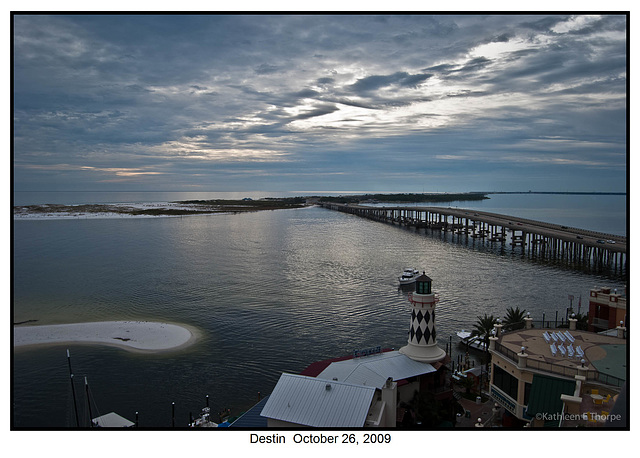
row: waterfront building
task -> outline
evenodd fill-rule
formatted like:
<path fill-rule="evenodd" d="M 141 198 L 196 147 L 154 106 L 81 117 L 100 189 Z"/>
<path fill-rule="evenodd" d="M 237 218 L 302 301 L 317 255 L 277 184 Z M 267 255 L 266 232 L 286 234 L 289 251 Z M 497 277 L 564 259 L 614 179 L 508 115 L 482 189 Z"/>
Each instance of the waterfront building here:
<path fill-rule="evenodd" d="M 611 291 L 610 287 L 595 287 L 590 290 L 588 318 L 590 331 L 601 331 L 615 328 L 622 323 L 623 326 L 627 321 L 627 304 L 626 297 L 622 295 L 616 290 Z"/>
<path fill-rule="evenodd" d="M 490 393 L 494 400 L 506 409 L 503 426 L 529 425 L 535 427 L 551 427 L 594 426 L 607 424 L 613 405 L 626 382 L 627 354 L 626 328 L 618 327 L 614 335 L 576 330 L 576 318 L 569 319 L 569 328 L 556 328 L 534 327 L 532 318 L 525 318 L 525 328 L 509 332 L 502 332 L 502 325 L 496 325 L 496 334 L 490 338 L 489 351 L 491 355 Z"/>
<path fill-rule="evenodd" d="M 301 426 L 351 428 L 370 426 L 388 426 L 385 421 L 387 414 L 386 398 L 393 399 L 395 387 L 393 383 L 384 385 L 382 391 L 372 386 L 350 383 L 343 383 L 336 380 L 329 380 L 299 375 L 283 373 L 260 414 L 267 419 L 268 427 L 297 427 Z"/>

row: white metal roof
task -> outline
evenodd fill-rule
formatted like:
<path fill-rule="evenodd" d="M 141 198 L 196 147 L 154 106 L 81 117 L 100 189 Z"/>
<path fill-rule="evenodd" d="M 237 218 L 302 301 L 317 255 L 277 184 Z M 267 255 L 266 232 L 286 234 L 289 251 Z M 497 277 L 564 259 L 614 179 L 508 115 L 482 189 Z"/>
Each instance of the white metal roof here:
<path fill-rule="evenodd" d="M 332 380 L 336 377 L 338 381 L 382 388 L 389 377 L 396 381 L 436 371 L 434 367 L 430 364 L 416 361 L 397 351 L 393 351 L 341 361 L 332 363 L 316 377 L 320 379 Z"/>
<path fill-rule="evenodd" d="M 318 427 L 335 427 L 342 428 L 363 427 L 376 389 L 371 387 L 324 380 L 312 377 L 283 373 L 280 378 L 261 413 L 265 417 L 307 426 Z"/>
<path fill-rule="evenodd" d="M 119 415 L 113 412 L 106 414 L 92 419 L 93 423 L 100 427 L 117 427 L 115 428 L 124 427 L 131 427 L 135 425 L 134 423 Z"/>

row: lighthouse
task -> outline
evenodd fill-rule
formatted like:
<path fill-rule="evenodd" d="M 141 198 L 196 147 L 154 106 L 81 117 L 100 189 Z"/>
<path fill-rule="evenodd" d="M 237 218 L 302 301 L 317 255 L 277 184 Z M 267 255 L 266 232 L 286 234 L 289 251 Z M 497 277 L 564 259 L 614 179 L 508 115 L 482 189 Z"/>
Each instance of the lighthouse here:
<path fill-rule="evenodd" d="M 411 323 L 407 345 L 401 348 L 399 352 L 416 361 L 427 363 L 432 363 L 444 359 L 446 355 L 445 351 L 438 347 L 436 341 L 435 310 L 438 299 L 432 291 L 432 279 L 423 273 L 416 280 L 416 291 L 408 296 L 412 305 L 411 318 Z"/>

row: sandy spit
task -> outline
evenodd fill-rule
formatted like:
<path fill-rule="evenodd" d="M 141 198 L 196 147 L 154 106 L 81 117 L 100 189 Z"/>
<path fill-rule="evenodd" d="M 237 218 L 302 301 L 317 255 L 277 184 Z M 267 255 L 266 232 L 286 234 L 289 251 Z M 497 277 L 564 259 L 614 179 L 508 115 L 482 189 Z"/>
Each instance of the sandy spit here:
<path fill-rule="evenodd" d="M 76 344 L 100 344 L 120 347 L 132 351 L 157 352 L 181 349 L 194 344 L 196 339 L 195 330 L 179 325 L 158 322 L 136 321 L 107 321 L 103 322 L 93 322 L 68 324 L 33 326 L 14 326 L 13 344 L 15 348 L 39 345 L 49 345 L 65 343 Z"/>

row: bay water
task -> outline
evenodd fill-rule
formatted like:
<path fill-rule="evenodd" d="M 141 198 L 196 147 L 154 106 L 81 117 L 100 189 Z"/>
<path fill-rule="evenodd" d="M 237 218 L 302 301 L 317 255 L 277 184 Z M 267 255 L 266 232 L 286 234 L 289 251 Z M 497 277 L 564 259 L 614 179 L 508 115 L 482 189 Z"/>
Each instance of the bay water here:
<path fill-rule="evenodd" d="M 138 411 L 140 427 L 171 427 L 174 402 L 176 426 L 186 426 L 190 413 L 198 414 L 208 394 L 213 413 L 229 408 L 236 415 L 272 390 L 282 372 L 298 373 L 313 361 L 350 354 L 353 350 L 378 346 L 398 348 L 405 345 L 411 317 L 406 289 L 398 289 L 397 277 L 406 266 L 426 271 L 440 297 L 437 313 L 438 342 L 443 349 L 451 340 L 455 358 L 458 329 L 471 329 L 478 316 L 486 313 L 502 317 L 510 306 L 529 311 L 534 319 L 564 317 L 569 303 L 568 294 L 581 299 L 582 311 L 587 311 L 589 288 L 605 285 L 623 291 L 626 285 L 624 277 L 572 270 L 558 264 L 534 262 L 509 246 L 499 250 L 477 242 L 470 244 L 454 243 L 445 233 L 402 228 L 316 207 L 302 209 L 267 211 L 242 214 L 183 217 L 35 220 L 13 220 L 13 321 L 46 324 L 109 320 L 149 320 L 187 324 L 198 329 L 198 342 L 187 349 L 168 353 L 142 354 L 109 347 L 71 345 L 15 350 L 12 359 L 12 421 L 15 428 L 64 428 L 76 425 L 65 349 L 70 349 L 78 393 L 86 376 L 89 383 L 94 416 L 114 411 L 132 420 Z M 626 196 L 497 195 L 486 201 L 445 204 L 449 206 L 490 211 L 622 235 L 626 235 Z M 44 201 L 43 197 L 16 193 L 14 204 L 51 203 L 148 202 L 215 197 L 208 195 L 124 193 L 63 196 L 58 202 Z M 259 193 L 215 198 L 262 197 L 268 193 Z M 81 399 L 81 416 L 88 416 Z"/>

